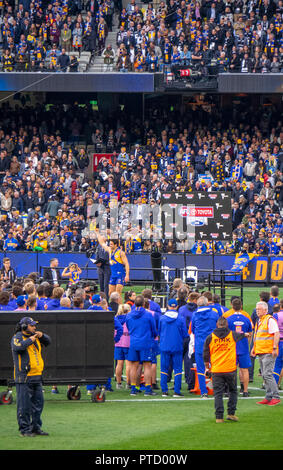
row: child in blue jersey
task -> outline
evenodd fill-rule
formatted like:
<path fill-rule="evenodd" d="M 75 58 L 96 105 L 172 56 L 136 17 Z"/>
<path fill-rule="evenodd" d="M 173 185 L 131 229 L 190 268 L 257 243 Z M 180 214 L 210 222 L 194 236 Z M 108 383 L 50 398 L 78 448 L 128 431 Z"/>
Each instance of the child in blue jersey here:
<path fill-rule="evenodd" d="M 250 357 L 249 348 L 249 343 L 248 338 L 243 338 L 242 340 L 238 341 L 236 346 L 237 362 L 240 368 L 239 372 L 241 387 L 241 392 L 243 393 L 243 397 L 248 397 L 249 395 L 248 391 L 249 377 L 249 369 L 252 365 Z M 234 311 L 228 317 L 227 315 L 228 326 L 231 331 L 235 331 L 241 333 L 248 333 L 252 334 L 253 326 L 249 315 L 243 312 L 241 299 L 235 298 L 232 302 L 232 308 Z"/>
<path fill-rule="evenodd" d="M 82 271 L 76 263 L 71 262 L 68 267 L 64 268 L 64 269 L 62 273 L 62 277 L 64 277 L 69 278 L 68 285 L 68 287 L 71 287 L 73 285 L 78 283 L 80 279 L 80 275 L 82 272 Z"/>

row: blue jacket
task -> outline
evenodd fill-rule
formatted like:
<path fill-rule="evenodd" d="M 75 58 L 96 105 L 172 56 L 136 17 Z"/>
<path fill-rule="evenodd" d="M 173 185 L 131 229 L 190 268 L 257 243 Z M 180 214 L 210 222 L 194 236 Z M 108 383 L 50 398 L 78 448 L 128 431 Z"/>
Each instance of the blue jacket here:
<path fill-rule="evenodd" d="M 7 306 L 8 308 L 7 310 L 15 310 L 19 307 L 18 306 L 16 302 L 16 300 L 17 299 L 13 298 L 11 299 L 10 299 Z"/>
<path fill-rule="evenodd" d="M 6 305 L 4 305 L 0 304 L 0 310 L 3 311 L 10 311 L 15 310 L 12 306 L 11 308 L 11 304 L 10 306 L 9 303 Z M 16 308 L 18 308 L 18 305 L 16 305 Z"/>
<path fill-rule="evenodd" d="M 187 329 L 189 328 L 193 314 L 197 309 L 198 308 L 196 304 L 192 302 L 189 302 L 185 305 L 181 306 L 178 310 L 179 315 L 184 319 Z"/>
<path fill-rule="evenodd" d="M 47 310 L 59 310 L 61 305 L 60 304 L 60 299 L 52 299 L 48 302 L 47 306 Z"/>
<path fill-rule="evenodd" d="M 90 310 L 96 311 L 100 310 L 104 310 L 103 307 L 102 307 L 98 305 L 92 304 L 94 305 L 92 305 L 87 309 Z"/>
<path fill-rule="evenodd" d="M 167 352 L 179 352 L 183 351 L 183 340 L 188 337 L 189 337 L 184 318 L 179 315 L 177 311 L 169 310 L 160 318 L 159 329 L 158 333 L 160 337 L 160 351 Z"/>
<path fill-rule="evenodd" d="M 114 340 L 116 344 L 120 339 L 123 334 L 123 327 L 119 320 L 115 317 L 114 318 L 114 323 L 115 333 Z"/>
<path fill-rule="evenodd" d="M 162 315 L 162 313 L 161 308 L 159 304 L 151 300 L 149 300 L 149 310 L 154 312 L 154 317 L 156 325 L 156 329 L 158 330 L 160 318 Z"/>
<path fill-rule="evenodd" d="M 203 348 L 205 340 L 210 333 L 216 328 L 216 324 L 219 317 L 218 313 L 214 310 L 209 307 L 199 307 L 193 315 L 192 320 L 192 332 L 195 336 L 195 352 L 203 354 Z"/>
<path fill-rule="evenodd" d="M 142 307 L 134 307 L 131 312 L 127 314 L 126 320 L 126 324 L 130 337 L 130 347 L 136 350 L 151 349 L 153 341 L 157 334 L 154 318 L 152 314 Z"/>
<path fill-rule="evenodd" d="M 43 299 L 45 298 L 39 298 L 41 299 L 37 299 L 37 305 L 36 310 L 46 310 L 47 308 L 47 298 Z"/>

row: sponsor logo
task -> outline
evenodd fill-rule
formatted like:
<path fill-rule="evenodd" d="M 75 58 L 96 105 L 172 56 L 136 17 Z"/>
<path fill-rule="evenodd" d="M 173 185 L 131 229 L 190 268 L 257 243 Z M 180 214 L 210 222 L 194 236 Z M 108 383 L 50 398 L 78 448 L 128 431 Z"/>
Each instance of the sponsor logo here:
<path fill-rule="evenodd" d="M 169 207 L 174 209 L 178 206 L 175 202 L 174 204 L 169 204 Z"/>
<path fill-rule="evenodd" d="M 221 226 L 223 228 L 225 226 L 219 223 L 216 223 L 217 228 L 219 229 Z"/>
<path fill-rule="evenodd" d="M 172 194 L 167 194 L 165 193 L 161 196 L 166 199 L 170 199 L 171 195 Z"/>
<path fill-rule="evenodd" d="M 195 219 L 197 220 L 191 221 L 191 225 L 194 226 L 203 226 L 204 224 L 204 222 L 200 220 L 199 220 Z"/>
<path fill-rule="evenodd" d="M 214 238 L 218 238 L 219 237 L 219 233 L 211 233 L 211 237 Z"/>
<path fill-rule="evenodd" d="M 178 227 L 178 223 L 170 223 L 169 225 L 173 228 L 174 228 Z"/>
<path fill-rule="evenodd" d="M 198 217 L 213 218 L 214 216 L 214 208 L 212 207 L 190 207 L 186 209 L 188 209 L 187 216 L 190 217 Z"/>
<path fill-rule="evenodd" d="M 229 219 L 230 218 L 230 214 L 221 214 L 221 217 L 225 220 Z"/>
<path fill-rule="evenodd" d="M 216 203 L 216 207 L 217 209 L 222 208 L 223 208 L 223 205 L 222 205 L 218 203 Z"/>
<path fill-rule="evenodd" d="M 182 206 L 179 210 L 179 215 L 182 217 L 187 217 L 196 218 L 200 217 L 205 218 L 213 218 L 214 216 L 214 208 L 212 207 L 198 207 Z"/>
<path fill-rule="evenodd" d="M 194 198 L 194 194 L 186 194 L 186 198 L 191 200 L 192 199 Z"/>
<path fill-rule="evenodd" d="M 216 199 L 218 195 L 216 194 L 209 194 L 209 198 L 214 200 L 215 199 Z"/>

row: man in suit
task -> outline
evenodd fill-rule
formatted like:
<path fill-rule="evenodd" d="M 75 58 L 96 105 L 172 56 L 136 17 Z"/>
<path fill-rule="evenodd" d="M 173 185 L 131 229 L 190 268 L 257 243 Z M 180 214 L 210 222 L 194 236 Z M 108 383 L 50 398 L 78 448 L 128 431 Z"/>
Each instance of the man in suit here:
<path fill-rule="evenodd" d="M 237 227 L 241 222 L 244 215 L 243 211 L 239 208 L 239 204 L 238 202 L 234 202 L 232 210 L 232 220 L 233 230 L 237 228 Z"/>
<path fill-rule="evenodd" d="M 96 252 L 96 263 L 99 281 L 100 286 L 100 290 L 106 294 L 107 299 L 108 299 L 109 293 L 109 282 L 111 275 L 111 271 L 109 259 L 109 254 L 106 250 L 105 251 L 101 245 L 98 245 Z M 103 241 L 106 241 L 105 237 Z"/>
<path fill-rule="evenodd" d="M 61 276 L 60 271 L 58 267 L 58 259 L 56 258 L 52 258 L 50 262 L 50 267 L 48 267 L 44 269 L 43 277 L 43 281 L 46 281 L 55 287 L 60 285 L 61 281 Z"/>

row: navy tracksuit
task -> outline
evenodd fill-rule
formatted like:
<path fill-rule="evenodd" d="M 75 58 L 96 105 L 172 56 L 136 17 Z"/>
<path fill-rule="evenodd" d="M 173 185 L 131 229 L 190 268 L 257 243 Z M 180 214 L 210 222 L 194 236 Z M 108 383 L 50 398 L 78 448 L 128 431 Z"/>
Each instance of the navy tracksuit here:
<path fill-rule="evenodd" d="M 162 392 L 168 392 L 168 383 L 167 381 L 170 364 L 172 364 L 174 372 L 174 390 L 176 394 L 180 394 L 181 389 L 182 377 L 183 346 L 184 339 L 189 337 L 185 322 L 183 318 L 179 316 L 177 311 L 173 310 L 169 310 L 160 318 L 159 327 L 160 346 L 161 360 L 161 386 Z"/>

